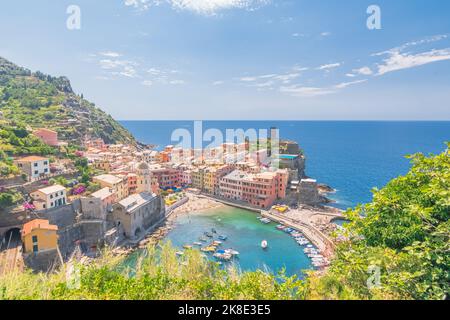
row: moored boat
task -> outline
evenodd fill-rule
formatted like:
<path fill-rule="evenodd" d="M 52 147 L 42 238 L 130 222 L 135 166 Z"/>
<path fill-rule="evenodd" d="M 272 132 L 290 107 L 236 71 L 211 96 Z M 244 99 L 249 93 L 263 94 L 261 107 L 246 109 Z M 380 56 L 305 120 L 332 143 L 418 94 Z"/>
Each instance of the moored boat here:
<path fill-rule="evenodd" d="M 265 240 L 264 239 L 261 243 L 261 247 L 264 249 L 267 249 L 268 247 L 268 242 Z"/>

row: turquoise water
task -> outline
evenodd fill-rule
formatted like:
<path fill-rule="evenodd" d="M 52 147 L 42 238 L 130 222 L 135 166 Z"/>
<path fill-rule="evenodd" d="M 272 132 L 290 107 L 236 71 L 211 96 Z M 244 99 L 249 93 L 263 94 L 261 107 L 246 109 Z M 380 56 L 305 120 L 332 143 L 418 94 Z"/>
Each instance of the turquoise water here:
<path fill-rule="evenodd" d="M 450 141 L 450 122 L 361 122 L 339 121 L 207 121 L 203 123 L 204 130 L 211 128 L 219 128 L 224 134 L 226 129 L 267 129 L 276 125 L 280 130 L 280 137 L 297 141 L 307 156 L 307 174 L 321 182 L 329 185 L 338 191 L 330 197 L 337 201 L 335 206 L 344 209 L 363 203 L 370 202 L 372 198 L 371 189 L 375 187 L 381 188 L 390 180 L 407 172 L 411 165 L 405 156 L 416 152 L 431 153 L 440 153 L 445 149 L 444 141 Z M 255 213 L 234 209 L 226 209 L 179 218 L 175 229 L 167 237 L 177 246 L 197 241 L 202 234 L 213 227 L 230 237 L 226 244 L 227 248 L 232 247 L 242 253 L 238 264 L 245 270 L 254 270 L 265 266 L 274 271 L 286 266 L 288 274 L 299 274 L 302 269 L 310 268 L 310 261 L 291 237 L 275 229 L 274 225 L 264 225 L 257 220 Z M 142 142 L 162 146 L 178 143 L 170 140 L 172 131 L 180 127 L 192 131 L 193 121 L 123 121 L 122 124 L 128 129 Z M 261 250 L 260 243 L 264 238 L 269 242 L 270 247 L 267 252 Z M 341 226 L 344 221 L 336 221 Z"/>
<path fill-rule="evenodd" d="M 226 207 L 199 213 L 192 213 L 188 215 L 183 215 L 177 219 L 175 228 L 168 234 L 167 239 L 171 241 L 174 246 L 182 248 L 183 245 L 192 243 L 198 241 L 205 231 L 210 232 L 213 227 L 217 232 L 216 240 L 218 235 L 223 234 L 229 236 L 220 248 L 225 249 L 232 248 L 240 252 L 239 258 L 235 260 L 236 264 L 243 270 L 257 270 L 255 269 L 269 270 L 273 272 L 286 268 L 286 273 L 290 275 L 296 274 L 302 276 L 302 270 L 311 268 L 310 261 L 307 256 L 303 253 L 303 248 L 298 245 L 293 238 L 282 231 L 276 230 L 276 224 L 272 223 L 266 225 L 257 220 L 257 214 L 249 211 L 230 207 Z M 262 239 L 268 241 L 269 247 L 266 251 L 261 248 L 261 243 Z"/>

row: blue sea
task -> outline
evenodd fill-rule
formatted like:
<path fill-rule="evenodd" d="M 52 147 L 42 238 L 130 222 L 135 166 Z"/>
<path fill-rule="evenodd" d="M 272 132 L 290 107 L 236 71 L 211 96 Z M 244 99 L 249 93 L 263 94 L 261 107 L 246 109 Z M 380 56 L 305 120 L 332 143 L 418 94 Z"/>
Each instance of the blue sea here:
<path fill-rule="evenodd" d="M 309 122 L 297 121 L 204 121 L 203 129 L 217 128 L 225 134 L 225 129 L 268 129 L 276 126 L 280 131 L 280 137 L 297 141 L 307 156 L 307 175 L 336 189 L 337 193 L 329 196 L 337 201 L 336 206 L 343 209 L 371 201 L 372 197 L 371 190 L 375 187 L 381 188 L 391 179 L 407 172 L 410 167 L 410 162 L 404 156 L 422 151 L 425 154 L 442 152 L 445 148 L 445 142 L 450 140 L 450 122 L 387 122 L 313 121 Z M 123 125 L 133 133 L 138 140 L 145 143 L 158 145 L 160 149 L 169 144 L 177 144 L 171 138 L 172 132 L 179 128 L 193 131 L 193 121 L 121 121 Z"/>
<path fill-rule="evenodd" d="M 307 156 L 307 175 L 336 189 L 336 193 L 329 196 L 336 201 L 335 206 L 344 209 L 363 203 L 370 202 L 372 198 L 371 190 L 375 187 L 381 188 L 391 179 L 406 173 L 411 167 L 406 155 L 421 152 L 426 154 L 442 152 L 445 148 L 445 141 L 450 141 L 450 122 L 352 122 L 248 121 L 203 121 L 203 129 L 217 128 L 225 134 L 225 129 L 268 129 L 276 126 L 280 131 L 280 137 L 297 141 Z M 223 246 L 237 250 L 242 254 L 236 263 L 243 271 L 261 269 L 276 272 L 285 267 L 287 274 L 303 277 L 303 270 L 311 268 L 311 264 L 300 246 L 288 235 L 276 229 L 274 224 L 264 225 L 256 219 L 255 213 L 233 208 L 223 208 L 200 213 L 194 212 L 177 219 L 175 228 L 168 234 L 167 239 L 182 250 L 183 244 L 192 244 L 205 232 L 215 228 L 218 232 L 230 236 Z M 193 121 L 122 121 L 123 125 L 133 133 L 138 140 L 145 143 L 158 145 L 160 149 L 169 144 L 177 144 L 179 141 L 171 141 L 172 132 L 177 129 L 193 130 Z M 260 244 L 263 239 L 269 241 L 269 250 L 262 250 Z"/>

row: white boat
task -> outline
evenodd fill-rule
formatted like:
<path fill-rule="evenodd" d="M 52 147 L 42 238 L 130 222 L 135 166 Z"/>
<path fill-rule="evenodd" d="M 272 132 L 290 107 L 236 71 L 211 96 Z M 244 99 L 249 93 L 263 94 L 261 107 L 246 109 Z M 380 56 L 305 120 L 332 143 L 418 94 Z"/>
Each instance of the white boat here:
<path fill-rule="evenodd" d="M 184 252 L 180 251 L 176 252 L 176 255 L 179 256 L 183 256 L 184 254 Z"/>
<path fill-rule="evenodd" d="M 231 249 L 227 249 L 226 251 L 225 249 L 225 253 L 232 254 L 230 255 L 236 256 L 240 254 L 238 251 Z"/>
<path fill-rule="evenodd" d="M 260 219 L 261 222 L 265 224 L 267 224 L 271 223 L 271 220 L 266 218 L 264 218 Z"/>
<path fill-rule="evenodd" d="M 264 239 L 261 243 L 261 247 L 264 249 L 268 248 L 268 242 L 265 240 Z"/>

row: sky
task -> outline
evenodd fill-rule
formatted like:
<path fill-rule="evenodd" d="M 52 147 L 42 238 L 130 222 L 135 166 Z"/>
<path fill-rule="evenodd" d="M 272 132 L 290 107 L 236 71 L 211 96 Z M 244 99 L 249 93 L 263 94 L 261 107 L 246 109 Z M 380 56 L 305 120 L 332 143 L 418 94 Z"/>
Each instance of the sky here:
<path fill-rule="evenodd" d="M 450 1 L 444 0 L 345 0 L 69 0 L 30 0 L 26 1 L 3 1 L 0 5 L 0 56 L 34 71 L 38 70 L 56 76 L 68 76 L 75 90 L 117 119 L 124 120 L 450 120 Z M 380 29 L 368 29 L 367 22 L 374 12 L 366 13 L 371 4 L 380 8 Z"/>

